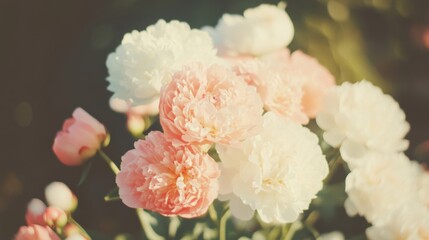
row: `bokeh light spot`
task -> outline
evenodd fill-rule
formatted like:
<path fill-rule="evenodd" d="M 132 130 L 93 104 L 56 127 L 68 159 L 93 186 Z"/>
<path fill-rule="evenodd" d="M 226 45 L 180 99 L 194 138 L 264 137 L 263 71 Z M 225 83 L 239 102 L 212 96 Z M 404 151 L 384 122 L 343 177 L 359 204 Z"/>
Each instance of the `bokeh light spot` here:
<path fill-rule="evenodd" d="M 327 6 L 329 15 L 331 16 L 331 18 L 337 21 L 344 21 L 348 19 L 350 15 L 348 7 L 342 3 L 332 0 L 328 2 Z"/>

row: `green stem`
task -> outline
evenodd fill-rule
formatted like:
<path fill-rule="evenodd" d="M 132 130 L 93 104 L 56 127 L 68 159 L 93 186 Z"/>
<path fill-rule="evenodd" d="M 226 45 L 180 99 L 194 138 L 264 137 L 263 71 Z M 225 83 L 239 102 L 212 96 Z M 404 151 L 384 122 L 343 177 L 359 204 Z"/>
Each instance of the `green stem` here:
<path fill-rule="evenodd" d="M 89 235 L 81 225 L 75 220 L 70 216 L 69 217 L 69 222 L 70 222 L 75 225 L 84 236 L 86 239 L 91 240 L 91 237 Z"/>
<path fill-rule="evenodd" d="M 215 223 L 219 222 L 218 221 L 218 217 L 217 214 L 216 209 L 215 209 L 213 204 L 211 204 L 208 209 L 209 216 L 211 220 Z"/>
<path fill-rule="evenodd" d="M 110 157 L 100 149 L 101 150 L 98 150 L 99 155 L 102 157 L 109 166 L 115 175 L 117 175 L 118 174 L 120 170 L 119 169 Z"/>
<path fill-rule="evenodd" d="M 317 221 L 319 217 L 319 213 L 315 211 L 314 211 L 310 213 L 304 222 L 304 224 L 309 226 L 313 226 L 316 221 Z"/>
<path fill-rule="evenodd" d="M 151 225 L 147 220 L 145 219 L 150 217 L 150 215 L 141 208 L 137 208 L 136 211 L 137 214 L 144 232 L 144 233 L 148 239 L 153 240 L 163 240 L 164 238 L 158 235 L 153 229 Z"/>
<path fill-rule="evenodd" d="M 300 221 L 296 221 L 294 222 L 290 225 L 290 226 L 284 239 L 285 240 L 292 240 L 293 237 L 297 230 L 299 230 L 302 226 Z"/>
<path fill-rule="evenodd" d="M 230 215 L 230 209 L 227 209 L 224 213 L 220 220 L 219 225 L 219 240 L 226 240 L 226 224 L 228 219 Z"/>
<path fill-rule="evenodd" d="M 334 159 L 332 159 L 329 163 L 329 172 L 328 176 L 324 179 L 324 183 L 326 184 L 330 182 L 330 181 L 333 177 L 334 176 L 336 171 L 338 168 L 342 163 L 341 155 L 339 154 L 337 155 L 336 155 Z"/>
<path fill-rule="evenodd" d="M 274 226 L 269 233 L 267 239 L 278 239 L 278 235 L 281 234 L 282 234 L 283 229 L 282 228 L 278 226 Z"/>
<path fill-rule="evenodd" d="M 285 224 L 282 226 L 281 233 L 281 239 L 285 239 L 285 238 L 290 226 L 290 224 Z"/>

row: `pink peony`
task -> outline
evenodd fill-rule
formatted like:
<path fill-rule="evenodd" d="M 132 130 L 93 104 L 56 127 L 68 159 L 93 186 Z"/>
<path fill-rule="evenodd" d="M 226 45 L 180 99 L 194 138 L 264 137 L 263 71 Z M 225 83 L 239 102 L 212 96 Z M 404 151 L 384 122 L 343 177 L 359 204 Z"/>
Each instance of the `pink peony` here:
<path fill-rule="evenodd" d="M 335 79 L 331 73 L 314 58 L 309 56 L 304 53 L 300 51 L 294 51 L 290 57 L 290 64 L 289 69 L 292 71 L 294 78 L 298 79 L 303 82 L 303 91 L 304 95 L 302 101 L 302 106 L 303 110 L 308 117 L 314 118 L 321 109 L 323 100 L 327 92 L 331 87 L 335 86 Z"/>
<path fill-rule="evenodd" d="M 32 225 L 28 226 L 23 226 L 19 229 L 17 234 L 15 236 L 15 240 L 60 240 L 60 238 L 48 227 L 37 225 Z"/>
<path fill-rule="evenodd" d="M 46 208 L 46 205 L 39 199 L 32 199 L 27 206 L 27 211 L 25 216 L 26 222 L 29 225 L 37 224 L 40 225 L 45 226 L 46 224 L 43 218 L 43 214 Z"/>
<path fill-rule="evenodd" d="M 107 135 L 105 127 L 81 108 L 77 108 L 73 113 L 73 117 L 68 119 L 64 122 L 62 131 L 58 132 L 53 145 L 53 150 L 56 155 L 63 164 L 71 166 L 81 165 L 85 160 L 95 155 L 104 140 L 106 139 Z"/>
<path fill-rule="evenodd" d="M 288 119 L 301 124 L 306 124 L 309 120 L 307 116 L 303 111 L 302 106 L 303 91 L 302 90 L 302 83 L 294 78 L 292 78 L 287 67 L 287 61 L 289 58 L 289 54 L 288 50 L 285 50 L 265 55 L 260 58 L 252 58 L 244 57 L 233 59 L 229 59 L 232 63 L 234 71 L 240 76 L 244 77 L 247 83 L 256 87 L 259 94 L 263 102 L 265 110 L 274 112 L 286 119 Z"/>
<path fill-rule="evenodd" d="M 213 143 L 230 144 L 238 142 L 257 133 L 262 122 L 262 112 L 263 114 L 262 102 L 254 87 L 248 85 L 244 82 L 242 77 L 238 77 L 228 68 L 217 65 L 213 65 L 206 67 L 199 64 L 194 64 L 174 73 L 171 82 L 161 91 L 160 108 L 160 121 L 166 136 L 176 145 L 188 144 L 209 145 Z"/>
<path fill-rule="evenodd" d="M 155 131 L 148 134 L 145 140 L 140 140 L 135 143 L 135 149 L 130 150 L 122 157 L 121 170 L 118 174 L 116 180 L 119 190 L 119 195 L 125 205 L 134 208 L 143 208 L 149 210 L 154 211 L 166 216 L 172 216 L 177 215 L 188 218 L 197 217 L 205 213 L 210 205 L 217 196 L 218 192 L 218 179 L 220 172 L 215 161 L 207 153 L 202 153 L 192 146 L 183 146 L 175 147 L 165 137 L 161 132 Z"/>
<path fill-rule="evenodd" d="M 307 55 L 300 51 L 295 51 L 292 55 L 288 49 L 283 49 L 262 56 L 259 58 L 252 58 L 244 56 L 227 59 L 232 63 L 234 71 L 239 75 L 245 78 L 246 82 L 256 87 L 264 103 L 265 110 L 274 112 L 286 118 L 298 123 L 304 124 L 308 123 L 309 118 L 314 118 L 319 111 L 324 97 L 328 89 L 335 86 L 335 80 L 328 70 L 318 63 L 317 60 Z"/>

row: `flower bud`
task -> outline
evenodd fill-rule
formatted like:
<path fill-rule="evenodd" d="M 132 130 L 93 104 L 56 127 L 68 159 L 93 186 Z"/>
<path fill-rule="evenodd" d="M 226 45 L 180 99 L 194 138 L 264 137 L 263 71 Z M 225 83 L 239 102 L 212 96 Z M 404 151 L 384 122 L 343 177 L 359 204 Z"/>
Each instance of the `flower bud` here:
<path fill-rule="evenodd" d="M 80 233 L 80 229 L 74 224 L 73 223 L 69 223 L 63 228 L 63 232 L 66 237 L 69 237 L 75 234 L 79 234 Z"/>
<path fill-rule="evenodd" d="M 127 127 L 130 132 L 133 136 L 138 136 L 142 134 L 145 129 L 145 122 L 144 117 L 139 115 L 133 114 L 128 114 L 127 123 Z"/>
<path fill-rule="evenodd" d="M 39 199 L 32 199 L 27 206 L 27 211 L 25 217 L 26 221 L 28 225 L 32 225 L 35 224 L 43 226 L 46 225 L 43 218 L 43 214 L 46 208 L 46 205 Z"/>
<path fill-rule="evenodd" d="M 81 108 L 77 108 L 73 113 L 73 117 L 68 119 L 64 122 L 62 130 L 58 132 L 57 136 L 56 136 L 52 147 L 55 154 L 62 163 L 69 166 L 75 166 L 83 164 L 88 159 L 96 154 L 97 150 L 99 150 L 101 146 L 106 144 L 107 132 L 104 126 L 98 121 Z"/>
<path fill-rule="evenodd" d="M 45 189 L 45 196 L 49 206 L 54 206 L 59 208 L 67 212 L 70 212 L 76 209 L 77 205 L 77 198 L 65 184 L 61 182 L 52 182 L 52 183 L 48 185 Z"/>
<path fill-rule="evenodd" d="M 68 220 L 67 215 L 62 209 L 55 207 L 47 207 L 43 215 L 43 218 L 46 224 L 51 227 L 62 227 L 66 225 Z"/>

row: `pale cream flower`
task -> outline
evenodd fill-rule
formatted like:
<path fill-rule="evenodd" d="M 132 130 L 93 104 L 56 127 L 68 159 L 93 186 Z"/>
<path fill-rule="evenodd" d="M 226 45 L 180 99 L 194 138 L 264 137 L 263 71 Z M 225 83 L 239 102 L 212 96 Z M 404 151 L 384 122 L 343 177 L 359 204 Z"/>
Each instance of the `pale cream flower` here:
<path fill-rule="evenodd" d="M 403 154 L 392 153 L 390 154 L 383 154 L 374 152 L 368 154 L 358 162 L 352 164 L 352 170 L 346 179 L 346 192 L 348 195 L 345 205 L 347 213 L 350 215 L 358 214 L 365 217 L 368 221 L 374 224 L 383 224 L 389 221 L 389 213 L 399 208 L 408 202 L 414 201 L 417 202 L 417 184 L 418 168 Z"/>
<path fill-rule="evenodd" d="M 399 209 L 390 213 L 389 221 L 384 224 L 371 226 L 366 230 L 366 234 L 370 240 L 425 240 L 429 239 L 429 210 L 426 208 L 424 208 L 420 205 L 411 204 L 404 205 Z"/>
<path fill-rule="evenodd" d="M 219 50 L 221 55 L 250 55 L 257 56 L 286 47 L 292 41 L 294 34 L 294 28 L 290 18 L 283 8 L 267 4 L 262 4 L 257 7 L 248 9 L 244 11 L 243 16 L 239 15 L 224 14 L 215 28 L 206 27 L 205 30 L 209 32 Z"/>
<path fill-rule="evenodd" d="M 303 211 L 307 209 L 311 201 L 322 187 L 322 181 L 328 173 L 328 167 L 319 145 L 317 136 L 304 127 L 291 121 L 286 121 L 273 112 L 267 112 L 264 116 L 263 129 L 261 133 L 244 141 L 238 146 L 215 145 L 222 163 L 221 168 L 220 194 L 232 194 L 239 198 L 244 205 L 248 205 L 251 209 L 256 210 L 263 221 L 269 223 L 287 223 L 295 221 Z M 230 206 L 233 215 L 235 205 Z"/>
<path fill-rule="evenodd" d="M 184 64 L 196 61 L 199 62 L 210 62 L 215 59 L 216 51 L 213 46 L 212 40 L 206 32 L 195 29 L 191 29 L 187 23 L 175 20 L 168 22 L 160 20 L 156 24 L 149 26 L 145 31 L 133 31 L 125 35 L 120 45 L 113 54 L 112 52 L 108 57 L 106 64 L 110 75 L 107 79 L 110 83 L 108 89 L 114 93 L 113 97 L 127 101 L 135 105 L 148 104 L 159 98 L 161 86 L 169 79 L 168 74 L 171 70 L 180 69 Z"/>
<path fill-rule="evenodd" d="M 367 81 L 363 81 L 353 84 L 346 82 L 339 86 L 333 88 L 327 93 L 322 110 L 317 116 L 317 124 L 325 131 L 323 135 L 325 141 L 330 145 L 334 147 L 340 147 L 342 157 L 346 161 L 364 156 L 368 151 L 393 152 L 401 152 L 407 149 L 409 143 L 404 138 L 409 130 L 409 125 L 405 118 L 405 114 L 396 101 L 389 95 L 385 94 L 377 87 Z"/>
<path fill-rule="evenodd" d="M 422 205 L 429 209 L 429 171 L 424 167 L 417 164 L 416 163 L 418 170 L 419 174 L 418 175 L 418 198 Z"/>

